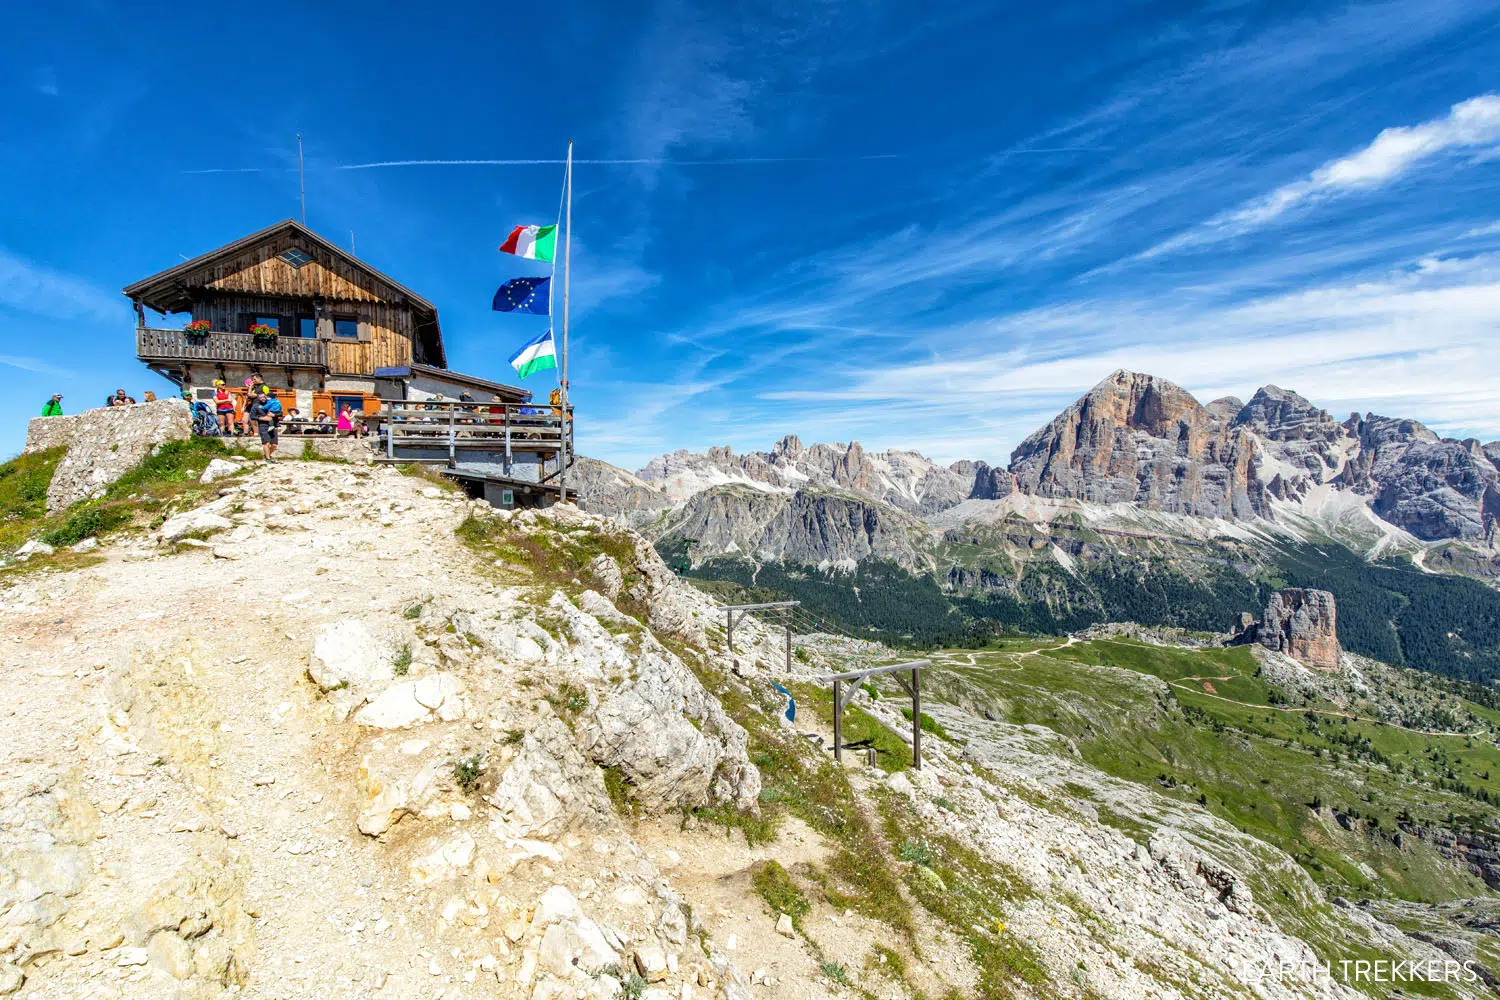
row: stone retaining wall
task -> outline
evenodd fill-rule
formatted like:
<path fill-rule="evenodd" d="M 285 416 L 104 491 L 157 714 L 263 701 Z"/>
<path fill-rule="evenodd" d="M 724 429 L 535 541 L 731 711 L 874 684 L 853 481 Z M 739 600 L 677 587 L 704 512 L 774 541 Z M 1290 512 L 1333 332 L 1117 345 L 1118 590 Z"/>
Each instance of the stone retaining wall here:
<path fill-rule="evenodd" d="M 81 500 L 101 496 L 109 485 L 150 454 L 157 445 L 174 440 L 183 440 L 191 437 L 192 421 L 188 404 L 177 398 L 128 406 L 91 409 L 72 416 L 32 418 L 29 424 L 24 454 L 62 447 L 69 449 L 53 476 L 47 497 L 47 510 L 56 511 Z"/>

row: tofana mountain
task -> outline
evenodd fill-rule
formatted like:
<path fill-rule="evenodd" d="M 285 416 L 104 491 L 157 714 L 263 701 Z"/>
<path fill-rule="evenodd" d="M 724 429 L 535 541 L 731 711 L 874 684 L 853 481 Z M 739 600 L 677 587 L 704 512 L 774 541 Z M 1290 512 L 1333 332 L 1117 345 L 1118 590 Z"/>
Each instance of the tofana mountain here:
<path fill-rule="evenodd" d="M 791 435 L 766 452 L 737 455 L 727 447 L 659 456 L 633 475 L 598 462 L 586 467 L 584 493 L 599 511 L 614 514 L 645 531 L 669 560 L 689 574 L 798 599 L 844 624 L 947 645 L 1006 631 L 1061 632 L 1115 619 L 1220 631 L 1237 611 L 1262 607 L 1269 591 L 1281 585 L 1320 586 L 1337 594 L 1353 649 L 1387 661 L 1470 678 L 1500 677 L 1500 557 L 1494 532 L 1500 511 L 1500 443 L 1442 438 L 1416 420 L 1355 413 L 1343 422 L 1296 393 L 1270 384 L 1245 402 L 1230 396 L 1204 404 L 1171 381 L 1119 370 L 1017 446 L 1005 468 L 974 460 L 941 466 L 912 451 L 865 452 L 858 443 L 805 445 Z"/>

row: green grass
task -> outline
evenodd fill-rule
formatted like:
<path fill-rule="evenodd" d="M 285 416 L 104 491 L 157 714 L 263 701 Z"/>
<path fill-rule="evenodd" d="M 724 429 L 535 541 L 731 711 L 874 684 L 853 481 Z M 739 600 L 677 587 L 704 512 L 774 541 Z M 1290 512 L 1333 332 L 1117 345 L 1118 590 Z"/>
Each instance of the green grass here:
<path fill-rule="evenodd" d="M 463 757 L 455 761 L 451 768 L 451 774 L 455 784 L 463 794 L 473 794 L 478 788 L 483 777 L 484 767 L 481 757 L 477 754 Z"/>
<path fill-rule="evenodd" d="M 632 786 L 619 766 L 613 765 L 603 769 L 603 779 L 607 794 L 619 815 L 626 817 L 634 816 L 636 808 L 632 795 Z"/>
<path fill-rule="evenodd" d="M 755 863 L 751 870 L 752 884 L 755 890 L 774 912 L 787 915 L 792 919 L 794 927 L 800 928 L 802 919 L 811 909 L 811 903 L 798 888 L 787 871 L 774 859 Z"/>
<path fill-rule="evenodd" d="M 1477 826 L 1496 811 L 1476 794 L 1500 794 L 1500 750 L 1487 741 L 1421 735 L 1373 722 L 1347 721 L 1272 707 L 1248 648 L 1181 650 L 1107 639 L 1028 656 L 980 654 L 974 666 L 947 661 L 952 675 L 944 683 L 962 682 L 992 697 L 1008 722 L 1044 725 L 1075 740 L 1085 761 L 1109 774 L 1134 781 L 1185 802 L 1197 802 L 1243 831 L 1284 850 L 1332 892 L 1354 897 L 1387 894 L 1426 903 L 1488 892 L 1482 881 L 1440 858 L 1432 848 L 1407 836 L 1405 851 L 1390 840 L 1398 816 L 1407 815 L 1426 825 L 1446 825 L 1449 812 Z M 1316 801 L 1362 819 L 1356 832 L 1345 831 L 1309 808 Z M 1129 817 L 1112 814 L 1105 819 L 1138 838 L 1149 833 Z M 1230 681 L 1211 680 L 1220 697 L 1210 696 L 1194 678 L 1227 677 Z M 1172 683 L 1165 691 L 1139 679 L 1143 673 Z M 1359 869 L 1361 861 L 1378 873 L 1374 881 Z M 1223 700 L 1239 695 L 1248 705 Z M 1453 790 L 1458 783 L 1474 794 Z"/>
<path fill-rule="evenodd" d="M 239 453 L 224 445 L 219 438 L 193 438 L 165 443 L 109 486 L 101 498 L 74 504 L 65 510 L 47 514 L 45 507 L 46 491 L 64 452 L 60 449 L 20 456 L 0 465 L 0 552 L 11 552 L 30 537 L 38 537 L 59 549 L 90 537 L 101 537 L 120 529 L 158 524 L 172 509 L 185 509 L 217 491 L 216 487 L 202 487 L 196 481 L 211 459 Z M 52 557 L 36 557 L 21 566 L 33 569 L 48 565 L 72 565 L 70 558 L 60 553 Z"/>
<path fill-rule="evenodd" d="M 392 662 L 393 673 L 397 676 L 403 677 L 408 674 L 414 656 L 409 645 L 403 645 L 397 650 Z"/>
<path fill-rule="evenodd" d="M 1037 949 L 1002 928 L 1010 904 L 1031 898 L 1035 892 L 1014 870 L 971 849 L 953 837 L 924 829 L 920 820 L 899 796 L 883 795 L 879 803 L 887 840 L 901 844 L 898 850 L 906 886 L 926 910 L 943 920 L 968 943 L 970 956 L 979 972 L 979 995 L 987 997 L 1017 996 L 1017 986 L 1024 985 L 1021 995 L 1058 996 Z"/>

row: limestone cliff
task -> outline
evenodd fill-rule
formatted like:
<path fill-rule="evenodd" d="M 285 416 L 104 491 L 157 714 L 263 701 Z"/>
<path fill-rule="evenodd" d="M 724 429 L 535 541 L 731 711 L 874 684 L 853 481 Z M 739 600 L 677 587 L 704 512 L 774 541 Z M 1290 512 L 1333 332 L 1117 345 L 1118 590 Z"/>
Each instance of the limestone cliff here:
<path fill-rule="evenodd" d="M 1252 439 L 1171 382 L 1120 369 L 1015 448 L 1010 467 L 1022 492 L 1048 497 L 1072 498 L 1104 503 L 1134 503 L 1152 510 L 1212 517 L 1251 517 L 1270 513 L 1264 486 L 1254 473 L 1255 448 Z"/>

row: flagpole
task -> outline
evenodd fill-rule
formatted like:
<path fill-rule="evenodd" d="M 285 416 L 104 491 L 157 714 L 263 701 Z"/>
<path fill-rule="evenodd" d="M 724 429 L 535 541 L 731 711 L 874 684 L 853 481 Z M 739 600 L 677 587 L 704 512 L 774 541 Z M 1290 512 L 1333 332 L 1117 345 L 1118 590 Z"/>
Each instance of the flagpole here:
<path fill-rule="evenodd" d="M 568 147 L 565 186 L 566 209 L 565 216 L 562 350 L 561 365 L 562 439 L 559 453 L 561 458 L 559 473 L 560 503 L 567 503 L 566 473 L 568 462 L 570 420 L 568 369 L 569 295 L 571 237 L 571 202 L 572 178 L 573 141 L 569 140 Z"/>

